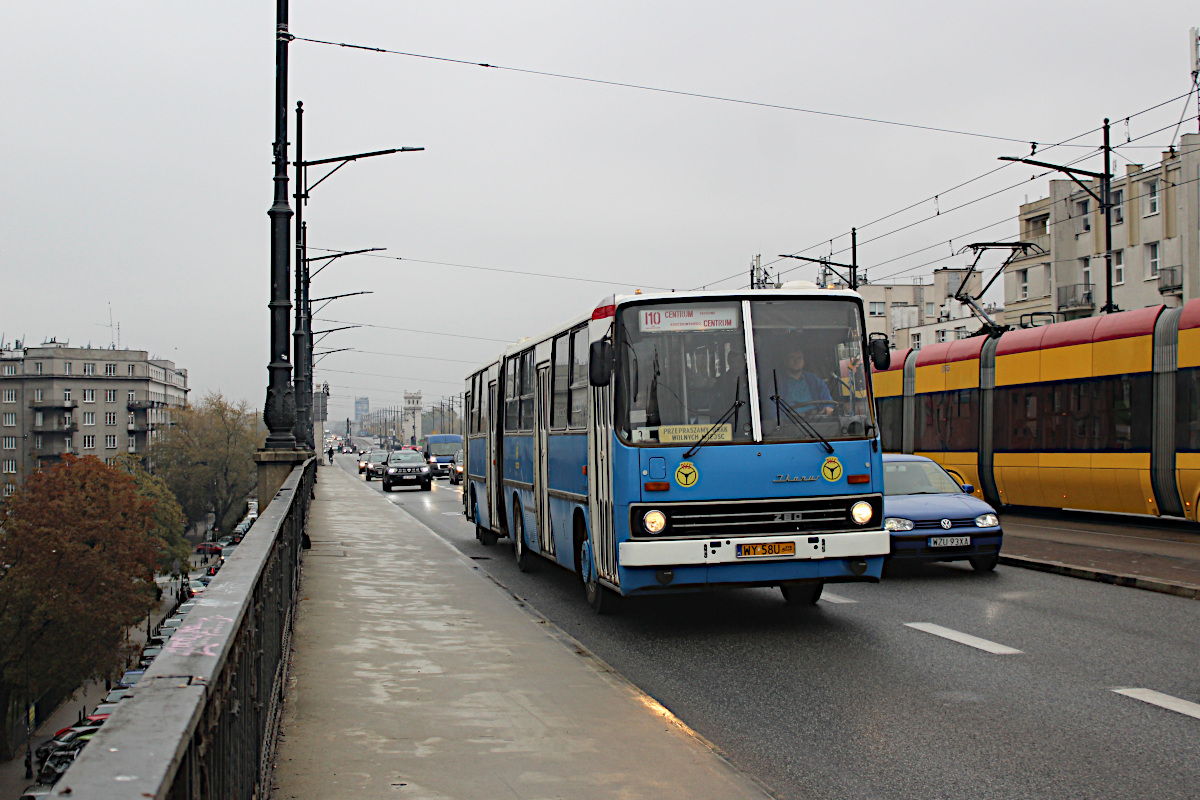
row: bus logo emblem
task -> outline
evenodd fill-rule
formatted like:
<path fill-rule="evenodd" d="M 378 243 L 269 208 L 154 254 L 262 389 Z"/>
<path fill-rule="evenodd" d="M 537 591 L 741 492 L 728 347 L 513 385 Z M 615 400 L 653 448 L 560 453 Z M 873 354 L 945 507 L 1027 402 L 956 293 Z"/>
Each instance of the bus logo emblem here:
<path fill-rule="evenodd" d="M 680 463 L 675 472 L 675 480 L 681 487 L 686 488 L 694 486 L 698 479 L 699 475 L 698 471 L 692 462 L 685 461 Z"/>
<path fill-rule="evenodd" d="M 821 474 L 824 479 L 830 482 L 834 482 L 840 479 L 843 473 L 843 468 L 838 458 L 834 456 L 826 458 L 821 467 Z"/>

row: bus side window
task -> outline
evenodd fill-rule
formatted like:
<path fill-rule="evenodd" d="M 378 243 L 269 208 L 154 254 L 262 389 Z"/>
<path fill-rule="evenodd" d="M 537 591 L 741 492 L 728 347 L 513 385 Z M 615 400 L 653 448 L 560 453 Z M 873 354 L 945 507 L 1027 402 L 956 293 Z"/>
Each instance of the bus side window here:
<path fill-rule="evenodd" d="M 572 333 L 572 362 L 570 388 L 570 414 L 569 423 L 571 427 L 586 427 L 588 420 L 587 393 L 588 387 L 588 336 L 586 328 L 580 328 Z"/>
<path fill-rule="evenodd" d="M 519 357 L 514 357 L 506 362 L 505 383 L 505 431 L 514 431 L 518 429 L 519 413 L 518 378 L 517 368 Z"/>
<path fill-rule="evenodd" d="M 566 428 L 567 424 L 568 400 L 570 379 L 570 352 L 568 335 L 564 334 L 555 338 L 553 344 L 552 371 L 552 389 L 551 428 L 555 430 L 561 430 Z"/>

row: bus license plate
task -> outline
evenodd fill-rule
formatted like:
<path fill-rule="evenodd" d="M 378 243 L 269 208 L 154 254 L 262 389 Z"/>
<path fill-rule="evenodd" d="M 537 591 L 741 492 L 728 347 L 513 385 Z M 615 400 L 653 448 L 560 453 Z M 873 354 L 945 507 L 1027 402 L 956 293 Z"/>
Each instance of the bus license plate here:
<path fill-rule="evenodd" d="M 755 543 L 737 544 L 736 549 L 736 558 L 770 557 L 795 556 L 795 542 L 777 542 L 775 543 Z"/>
<path fill-rule="evenodd" d="M 969 536 L 961 536 L 957 537 L 931 537 L 929 540 L 929 547 L 951 547 L 970 546 L 971 540 Z"/>

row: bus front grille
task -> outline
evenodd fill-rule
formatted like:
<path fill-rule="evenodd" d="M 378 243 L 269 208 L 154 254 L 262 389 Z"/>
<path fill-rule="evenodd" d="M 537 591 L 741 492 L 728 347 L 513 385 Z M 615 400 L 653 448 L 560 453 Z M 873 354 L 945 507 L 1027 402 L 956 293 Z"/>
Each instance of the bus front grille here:
<path fill-rule="evenodd" d="M 640 503 L 631 505 L 629 518 L 631 537 L 641 539 L 660 539 L 698 537 L 733 537 L 803 533 L 819 533 L 879 529 L 882 523 L 882 495 L 852 495 L 832 497 L 652 504 Z M 867 525 L 856 525 L 850 518 L 850 507 L 859 500 L 871 503 L 874 512 Z M 658 510 L 666 516 L 667 524 L 660 533 L 652 534 L 643 527 L 642 520 L 649 510 Z"/>

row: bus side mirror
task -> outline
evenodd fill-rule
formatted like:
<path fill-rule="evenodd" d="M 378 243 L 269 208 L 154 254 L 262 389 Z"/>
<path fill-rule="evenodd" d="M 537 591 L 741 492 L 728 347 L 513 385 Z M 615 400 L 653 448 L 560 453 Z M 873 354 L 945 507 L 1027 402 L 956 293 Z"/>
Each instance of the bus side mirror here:
<path fill-rule="evenodd" d="M 871 333 L 869 339 L 869 348 L 872 365 L 876 371 L 884 371 L 890 368 L 891 358 L 890 344 L 887 335 L 882 333 Z"/>
<path fill-rule="evenodd" d="M 609 386 L 613 369 L 614 353 L 611 341 L 607 340 L 601 340 L 590 344 L 589 363 L 589 381 L 591 386 L 598 387 Z"/>

